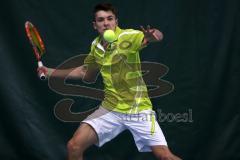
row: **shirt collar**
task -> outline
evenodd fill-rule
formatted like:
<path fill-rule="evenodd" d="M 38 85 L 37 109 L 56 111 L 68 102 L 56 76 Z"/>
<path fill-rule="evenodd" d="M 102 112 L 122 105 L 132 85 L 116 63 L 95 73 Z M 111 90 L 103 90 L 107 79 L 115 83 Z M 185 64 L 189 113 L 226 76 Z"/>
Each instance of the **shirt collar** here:
<path fill-rule="evenodd" d="M 101 39 L 100 34 L 97 38 L 97 43 L 96 47 L 100 49 L 105 52 L 105 50 L 101 44 L 100 41 L 101 43 Z M 116 37 L 117 37 L 115 41 L 118 41 L 118 37 L 122 30 L 120 27 L 116 26 L 114 33 L 115 33 Z"/>

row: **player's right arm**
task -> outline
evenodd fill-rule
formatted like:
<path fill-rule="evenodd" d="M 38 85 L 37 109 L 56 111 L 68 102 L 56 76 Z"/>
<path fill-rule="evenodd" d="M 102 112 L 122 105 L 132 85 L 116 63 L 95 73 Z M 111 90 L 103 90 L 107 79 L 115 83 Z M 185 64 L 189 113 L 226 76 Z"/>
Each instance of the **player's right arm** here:
<path fill-rule="evenodd" d="M 93 53 L 93 51 L 94 45 L 96 41 L 95 39 L 92 43 L 90 52 L 86 58 L 84 60 L 84 64 L 80 66 L 75 68 L 65 69 L 59 69 L 49 68 L 45 66 L 39 67 L 38 70 L 38 74 L 45 73 L 43 74 L 47 75 L 47 78 L 51 77 L 56 78 L 64 78 L 71 79 L 80 80 L 80 79 L 85 81 L 92 82 L 96 80 L 97 73 L 99 72 L 99 67 L 95 60 Z"/>
<path fill-rule="evenodd" d="M 38 68 L 38 74 L 45 73 L 48 79 L 50 77 L 57 78 L 63 78 L 79 80 L 81 79 L 85 81 L 90 81 L 94 80 L 98 71 L 98 69 L 92 69 L 94 68 L 88 69 L 87 65 L 83 65 L 75 68 L 65 69 L 59 69 L 49 68 L 45 66 Z"/>

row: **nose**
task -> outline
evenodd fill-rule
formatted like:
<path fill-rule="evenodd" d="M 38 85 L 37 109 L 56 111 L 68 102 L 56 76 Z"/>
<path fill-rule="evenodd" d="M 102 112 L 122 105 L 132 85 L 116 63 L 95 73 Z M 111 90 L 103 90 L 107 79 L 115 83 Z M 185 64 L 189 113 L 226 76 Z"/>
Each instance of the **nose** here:
<path fill-rule="evenodd" d="M 104 25 L 105 27 L 109 26 L 109 22 L 106 18 L 104 21 Z"/>

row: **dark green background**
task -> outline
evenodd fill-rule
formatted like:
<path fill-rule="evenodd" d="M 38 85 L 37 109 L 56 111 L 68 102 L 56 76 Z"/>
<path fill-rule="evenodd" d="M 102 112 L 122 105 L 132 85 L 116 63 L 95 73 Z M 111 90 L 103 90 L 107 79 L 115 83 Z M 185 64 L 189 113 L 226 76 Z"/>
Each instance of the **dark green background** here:
<path fill-rule="evenodd" d="M 152 99 L 155 109 L 160 109 L 165 113 L 184 113 L 192 110 L 193 122 L 164 122 L 160 123 L 162 129 L 173 152 L 186 160 L 235 160 L 240 159 L 239 116 L 240 82 L 240 50 L 239 46 L 240 38 L 240 5 L 239 0 L 154 0 L 129 0 L 122 1 L 112 1 L 119 10 L 119 23 L 122 28 L 133 28 L 138 29 L 140 25 L 150 25 L 160 29 L 164 34 L 164 40 L 160 43 L 153 44 L 144 50 L 141 55 L 143 60 L 162 63 L 168 66 L 170 70 L 163 79 L 173 82 L 175 89 L 171 94 L 158 98 Z M 46 45 L 47 53 L 43 59 L 46 66 L 55 67 L 67 59 L 75 55 L 88 53 L 91 42 L 97 34 L 92 27 L 92 7 L 100 1 L 94 0 L 71 0 L 67 1 L 47 0 L 6 0 L 1 2 L 0 13 L 0 39 L 1 93 L 0 130 L 0 160 L 63 160 L 66 156 L 66 144 L 79 124 L 71 122 L 62 122 L 54 116 L 54 107 L 57 102 L 66 96 L 59 95 L 48 88 L 47 82 L 40 81 L 36 74 L 36 65 L 31 47 L 25 34 L 24 25 L 26 20 L 32 21 L 38 28 Z M 130 133 L 125 132 L 101 148 L 93 146 L 85 154 L 86 160 L 150 160 L 155 158 L 149 153 L 138 153 Z M 95 107 L 100 102 L 84 98 L 68 96 L 76 101 L 72 109 L 77 112 L 87 107 Z"/>

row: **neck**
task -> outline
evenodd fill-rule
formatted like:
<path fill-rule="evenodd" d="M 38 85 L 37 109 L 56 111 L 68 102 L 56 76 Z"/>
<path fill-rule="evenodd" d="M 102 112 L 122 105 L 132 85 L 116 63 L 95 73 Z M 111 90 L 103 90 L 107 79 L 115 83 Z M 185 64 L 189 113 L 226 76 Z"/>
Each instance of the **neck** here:
<path fill-rule="evenodd" d="M 101 41 L 101 45 L 105 48 L 103 49 L 106 49 L 109 43 L 102 39 Z"/>

